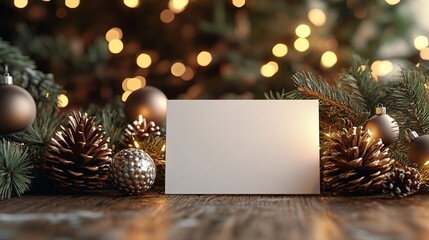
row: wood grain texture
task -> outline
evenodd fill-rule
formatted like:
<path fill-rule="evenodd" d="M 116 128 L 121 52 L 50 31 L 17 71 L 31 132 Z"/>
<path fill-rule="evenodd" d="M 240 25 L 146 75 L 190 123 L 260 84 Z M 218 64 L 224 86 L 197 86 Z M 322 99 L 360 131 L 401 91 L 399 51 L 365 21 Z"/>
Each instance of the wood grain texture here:
<path fill-rule="evenodd" d="M 122 196 L 113 192 L 105 192 L 94 195 L 29 196 L 0 201 L 0 239 L 247 239 L 328 239 L 426 239 L 429 232 L 429 196 L 420 195 L 402 199 L 393 199 L 386 196 L 362 197 L 285 196 L 196 196 L 152 194 L 139 197 Z"/>

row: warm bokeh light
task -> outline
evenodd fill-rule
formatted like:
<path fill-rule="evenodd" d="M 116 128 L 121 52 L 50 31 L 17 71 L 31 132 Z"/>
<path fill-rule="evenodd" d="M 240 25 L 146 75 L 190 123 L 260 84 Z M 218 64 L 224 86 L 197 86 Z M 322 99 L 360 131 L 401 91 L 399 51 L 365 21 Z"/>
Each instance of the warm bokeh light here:
<path fill-rule="evenodd" d="M 288 49 L 286 45 L 282 43 L 280 43 L 276 44 L 272 49 L 272 52 L 274 56 L 279 57 L 283 57 L 288 53 Z"/>
<path fill-rule="evenodd" d="M 212 59 L 212 54 L 211 56 L 210 52 L 206 51 L 201 51 L 197 56 L 197 63 L 201 66 L 207 66 L 211 63 Z"/>
<path fill-rule="evenodd" d="M 295 32 L 297 36 L 301 38 L 305 38 L 309 36 L 311 34 L 311 30 L 309 26 L 305 24 L 301 24 L 296 28 Z"/>
<path fill-rule="evenodd" d="M 126 84 L 126 90 L 130 91 L 134 91 L 139 89 L 144 86 L 142 86 L 142 81 L 140 79 L 136 78 L 132 78 L 128 79 L 128 80 Z"/>
<path fill-rule="evenodd" d="M 163 10 L 160 14 L 160 20 L 165 23 L 169 23 L 173 21 L 175 19 L 175 15 L 174 12 L 168 9 Z"/>
<path fill-rule="evenodd" d="M 139 6 L 140 2 L 140 0 L 125 0 L 123 1 L 126 6 L 130 8 L 135 8 Z"/>
<path fill-rule="evenodd" d="M 309 41 L 307 39 L 303 38 L 299 38 L 294 42 L 294 46 L 296 50 L 300 52 L 304 52 L 304 51 L 308 50 L 309 46 Z"/>
<path fill-rule="evenodd" d="M 276 62 L 272 61 L 269 62 L 261 66 L 260 70 L 260 74 L 263 76 L 268 78 L 273 76 L 278 70 L 278 64 Z"/>
<path fill-rule="evenodd" d="M 174 63 L 171 67 L 171 71 L 172 75 L 177 76 L 175 77 L 179 77 L 181 76 L 185 73 L 186 69 L 185 65 L 184 64 L 180 62 L 178 62 Z"/>
<path fill-rule="evenodd" d="M 109 42 L 108 47 L 109 51 L 114 54 L 116 54 L 120 53 L 123 49 L 124 46 L 123 45 L 122 41 L 119 39 L 113 39 Z"/>
<path fill-rule="evenodd" d="M 122 95 L 121 99 L 124 103 L 126 101 L 129 96 L 132 92 L 133 91 L 125 91 Z"/>
<path fill-rule="evenodd" d="M 168 4 L 169 9 L 175 13 L 179 13 L 183 11 L 184 11 L 187 6 L 189 2 L 189 0 L 170 0 Z"/>
<path fill-rule="evenodd" d="M 245 0 L 232 0 L 232 3 L 235 7 L 240 8 L 244 6 L 246 2 Z"/>
<path fill-rule="evenodd" d="M 123 34 L 121 29 L 117 27 L 113 27 L 115 28 L 112 28 L 108 31 L 106 32 L 105 37 L 108 42 L 109 42 L 114 39 L 122 39 Z"/>
<path fill-rule="evenodd" d="M 141 83 L 140 82 L 141 87 L 139 88 L 142 88 L 146 86 L 146 82 L 147 82 L 145 77 L 141 76 L 136 76 L 135 78 L 139 80 Z"/>
<path fill-rule="evenodd" d="M 67 6 L 69 8 L 77 8 L 79 6 L 80 2 L 80 0 L 65 0 L 65 6 Z"/>
<path fill-rule="evenodd" d="M 69 104 L 69 100 L 67 96 L 65 94 L 61 94 L 59 95 L 58 95 L 57 99 L 57 103 L 58 107 L 63 108 L 64 108 Z"/>
<path fill-rule="evenodd" d="M 388 3 L 390 5 L 394 5 L 398 4 L 401 0 L 385 0 L 387 4 Z"/>
<path fill-rule="evenodd" d="M 192 68 L 188 67 L 186 67 L 186 69 L 182 76 L 181 77 L 184 81 L 188 81 L 192 80 L 192 79 L 194 76 L 194 72 Z"/>
<path fill-rule="evenodd" d="M 429 48 L 425 48 L 421 50 L 420 53 L 420 57 L 424 60 L 429 60 Z"/>
<path fill-rule="evenodd" d="M 122 89 L 125 91 L 132 91 L 130 92 L 137 90 L 146 86 L 146 79 L 142 76 L 137 76 L 133 78 L 126 78 L 122 83 Z"/>
<path fill-rule="evenodd" d="M 322 55 L 321 59 L 321 63 L 323 67 L 330 68 L 335 65 L 337 61 L 337 57 L 335 53 L 331 51 L 327 51 Z"/>
<path fill-rule="evenodd" d="M 429 41 L 427 37 L 425 36 L 419 36 L 414 39 L 414 45 L 417 50 L 422 50 L 422 49 L 427 47 L 429 45 Z"/>
<path fill-rule="evenodd" d="M 308 14 L 308 18 L 310 22 L 316 26 L 323 26 L 326 22 L 326 15 L 324 11 L 320 9 L 314 8 L 316 9 L 311 9 Z"/>
<path fill-rule="evenodd" d="M 374 64 L 371 65 L 371 69 L 374 75 L 379 76 L 385 76 L 392 72 L 393 68 L 393 63 L 387 60 L 383 60 L 383 61 L 378 60 L 372 63 Z"/>
<path fill-rule="evenodd" d="M 150 55 L 145 53 L 140 53 L 142 54 L 139 54 L 136 60 L 137 65 L 141 68 L 147 68 L 152 64 L 152 60 Z"/>
<path fill-rule="evenodd" d="M 14 6 L 17 8 L 25 8 L 28 4 L 28 0 L 14 0 Z"/>
<path fill-rule="evenodd" d="M 127 85 L 128 82 L 130 78 L 127 78 L 123 80 L 122 84 L 122 88 L 125 92 L 126 91 L 128 90 Z"/>

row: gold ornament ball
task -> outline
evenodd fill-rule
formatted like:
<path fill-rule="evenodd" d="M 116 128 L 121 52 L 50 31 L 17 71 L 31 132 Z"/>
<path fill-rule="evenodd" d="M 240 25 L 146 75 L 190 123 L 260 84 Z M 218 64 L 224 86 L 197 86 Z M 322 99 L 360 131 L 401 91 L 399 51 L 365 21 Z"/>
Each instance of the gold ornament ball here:
<path fill-rule="evenodd" d="M 417 164 L 419 166 L 424 166 L 429 163 L 429 135 L 424 135 L 420 136 L 414 131 L 407 129 L 406 131 L 407 135 L 406 135 L 408 142 L 409 140 L 408 157 L 410 162 L 413 163 Z"/>
<path fill-rule="evenodd" d="M 386 108 L 380 104 L 376 109 L 376 114 L 372 117 L 366 122 L 364 127 L 367 131 L 368 128 L 372 133 L 372 138 L 374 139 L 381 138 L 384 146 L 388 146 L 392 144 L 398 137 L 399 133 L 399 127 L 396 121 L 390 116 L 386 114 Z"/>
<path fill-rule="evenodd" d="M 18 86 L 10 84 L 0 85 L 0 134 L 9 134 L 17 132 L 24 130 L 33 123 L 36 117 L 37 108 L 34 100 L 32 96 L 24 89 Z"/>
<path fill-rule="evenodd" d="M 128 121 L 131 122 L 138 120 L 140 115 L 141 115 L 149 121 L 153 121 L 159 125 L 164 125 L 166 120 L 167 102 L 167 98 L 164 93 L 160 90 L 154 87 L 146 86 L 146 87 L 139 89 L 130 94 L 126 101 L 124 105 L 124 111 Z"/>

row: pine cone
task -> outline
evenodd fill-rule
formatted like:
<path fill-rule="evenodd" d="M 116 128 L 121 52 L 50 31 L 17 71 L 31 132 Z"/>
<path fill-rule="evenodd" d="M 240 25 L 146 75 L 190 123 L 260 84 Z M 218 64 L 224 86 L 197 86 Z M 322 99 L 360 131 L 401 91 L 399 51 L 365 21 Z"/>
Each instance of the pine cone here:
<path fill-rule="evenodd" d="M 406 167 L 400 168 L 396 167 L 390 172 L 386 175 L 386 178 L 383 184 L 383 193 L 390 193 L 392 196 L 403 197 L 416 193 L 419 189 L 421 184 L 421 177 L 420 173 L 417 169 L 410 167 L 404 166 Z"/>
<path fill-rule="evenodd" d="M 140 116 L 140 117 L 139 121 L 135 121 L 131 124 L 128 124 L 125 130 L 122 140 L 122 144 L 130 148 L 134 148 L 135 146 L 134 142 L 137 141 L 137 142 L 141 142 L 148 138 L 150 136 L 161 136 L 160 127 L 155 124 L 155 122 L 151 121 L 147 123 L 146 119 Z"/>
<path fill-rule="evenodd" d="M 391 170 L 394 160 L 386 157 L 388 153 L 388 148 L 384 148 L 381 139 L 371 139 L 371 132 L 360 127 L 353 127 L 348 130 L 344 129 L 338 133 L 334 133 L 326 136 L 326 142 L 322 149 L 321 168 L 322 166 L 322 186 L 324 190 L 351 194 L 362 193 L 366 194 L 378 192 L 385 178 L 387 173 Z"/>
<path fill-rule="evenodd" d="M 89 117 L 85 114 L 78 112 L 73 112 L 66 121 L 64 126 L 56 133 L 49 143 L 45 152 L 45 158 L 42 166 L 47 175 L 58 187 L 63 187 L 75 191 L 98 189 L 103 188 L 108 179 L 109 170 L 112 159 L 112 152 L 108 145 L 109 139 L 103 131 L 101 126 L 95 126 L 95 117 Z"/>

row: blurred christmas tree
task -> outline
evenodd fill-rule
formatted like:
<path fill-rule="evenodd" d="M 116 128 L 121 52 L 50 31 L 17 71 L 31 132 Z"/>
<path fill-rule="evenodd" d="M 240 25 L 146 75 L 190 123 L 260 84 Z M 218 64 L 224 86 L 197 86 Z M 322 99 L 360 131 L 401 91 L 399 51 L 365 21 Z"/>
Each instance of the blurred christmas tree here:
<path fill-rule="evenodd" d="M 120 94 L 124 100 L 130 92 L 146 85 L 153 85 L 164 91 L 169 98 L 263 98 L 263 93 L 269 90 L 291 90 L 293 86 L 291 76 L 295 71 L 310 70 L 332 81 L 343 67 L 350 65 L 351 55 L 355 53 L 375 61 L 372 65 L 374 75 L 381 77 L 391 72 L 394 66 L 390 60 L 400 57 L 416 61 L 419 53 L 411 46 L 415 34 L 409 11 L 405 11 L 407 4 L 398 0 L 350 0 L 308 1 L 287 0 L 214 0 L 189 1 L 185 0 L 116 0 L 112 1 L 48 0 L 39 1 L 13 0 L 0 2 L 0 14 L 6 19 L 0 23 L 1 37 L 12 42 L 37 62 L 40 69 L 54 74 L 57 82 L 64 86 L 67 93 L 60 96 L 64 107 L 69 100 L 69 108 L 96 103 L 103 103 Z M 398 41 L 407 43 L 405 54 L 401 52 L 385 57 L 383 49 Z M 422 59 L 427 57 L 427 37 L 421 36 L 414 41 L 416 48 L 422 49 Z"/>

